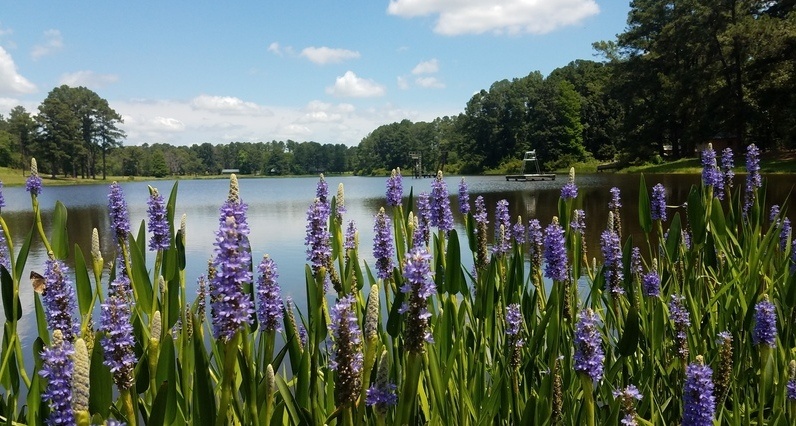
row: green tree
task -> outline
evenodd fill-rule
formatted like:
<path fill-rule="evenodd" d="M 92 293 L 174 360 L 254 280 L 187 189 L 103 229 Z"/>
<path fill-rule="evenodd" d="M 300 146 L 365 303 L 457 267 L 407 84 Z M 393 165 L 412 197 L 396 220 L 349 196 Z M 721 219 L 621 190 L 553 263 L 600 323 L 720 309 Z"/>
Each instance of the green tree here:
<path fill-rule="evenodd" d="M 23 176 L 28 167 L 28 153 L 32 148 L 33 143 L 36 130 L 36 121 L 31 117 L 30 113 L 26 111 L 24 107 L 18 105 L 11 110 L 7 122 L 7 131 L 14 137 L 12 145 L 16 153 L 15 158 L 12 162 L 12 166 L 21 168 Z"/>
<path fill-rule="evenodd" d="M 154 149 L 152 152 L 150 175 L 159 178 L 169 175 L 170 171 L 166 161 L 165 155 L 161 149 Z"/>

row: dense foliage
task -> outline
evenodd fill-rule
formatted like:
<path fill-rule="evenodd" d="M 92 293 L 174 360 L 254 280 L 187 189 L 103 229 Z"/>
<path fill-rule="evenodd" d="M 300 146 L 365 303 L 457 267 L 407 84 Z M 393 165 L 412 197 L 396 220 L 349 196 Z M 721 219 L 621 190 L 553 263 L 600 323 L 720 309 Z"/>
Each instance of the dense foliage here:
<path fill-rule="evenodd" d="M 107 229 L 95 230 L 89 257 L 66 240 L 67 208 L 56 202 L 50 236 L 45 233 L 38 198 L 44 189 L 33 165 L 28 184 L 35 220 L 28 238 L 17 248 L 1 214 L 0 279 L 6 326 L 0 354 L 0 418 L 24 424 L 209 424 L 451 424 L 649 425 L 654 424 L 713 425 L 759 424 L 788 425 L 796 422 L 796 262 L 796 250 L 787 213 L 765 199 L 754 145 L 747 152 L 745 185 L 726 171 L 710 147 L 703 152 L 704 180 L 683 199 L 669 199 L 662 184 L 649 189 L 642 176 L 638 209 L 643 241 L 624 236 L 621 194 L 614 187 L 599 248 L 584 246 L 586 217 L 574 174 L 561 193 L 557 218 L 508 218 L 507 201 L 499 201 L 492 216 L 479 195 L 471 206 L 465 181 L 459 186 L 459 203 L 453 203 L 441 174 L 415 199 L 413 188 L 405 192 L 398 171 L 387 180 L 387 200 L 374 219 L 373 266 L 364 261 L 356 224 L 347 221 L 342 187 L 333 197 L 323 176 L 308 199 L 306 289 L 302 312 L 281 297 L 276 263 L 269 255 L 253 260 L 245 199 L 233 174 L 228 198 L 220 203 L 219 224 L 206 274 L 199 277 L 197 297 L 186 295 L 185 222 L 176 223 L 177 184 L 166 201 L 155 188 L 132 197 L 148 204 L 148 218 L 136 233 L 129 222 L 127 198 L 117 183 L 110 186 Z M 19 296 L 32 238 L 38 238 L 49 255 L 43 276 L 34 276 L 34 310 L 23 312 Z M 23 315 L 34 316 L 37 325 L 31 366 L 18 325 Z M 116 235 L 112 260 L 106 263 L 99 246 L 99 232 Z M 464 222 L 454 226 L 451 205 L 458 204 Z M 74 269 L 63 261 L 74 255 Z M 99 324 L 93 315 L 99 305 Z"/>

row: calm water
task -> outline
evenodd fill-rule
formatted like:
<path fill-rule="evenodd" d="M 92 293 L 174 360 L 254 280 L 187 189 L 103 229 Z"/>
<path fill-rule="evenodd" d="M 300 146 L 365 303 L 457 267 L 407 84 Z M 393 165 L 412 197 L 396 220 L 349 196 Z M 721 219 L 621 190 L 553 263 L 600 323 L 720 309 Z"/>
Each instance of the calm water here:
<path fill-rule="evenodd" d="M 293 297 L 300 306 L 304 299 L 305 229 L 307 209 L 314 198 L 318 178 L 240 179 L 240 198 L 249 205 L 248 213 L 254 262 L 258 262 L 264 254 L 269 254 L 277 264 L 284 295 Z M 180 182 L 175 218 L 187 214 L 187 284 L 192 287 L 198 277 L 206 271 L 207 262 L 213 252 L 214 232 L 218 226 L 218 210 L 228 193 L 228 180 L 189 180 Z M 39 199 L 46 231 L 49 236 L 54 205 L 58 199 L 67 207 L 70 248 L 79 244 L 88 260 L 92 228 L 100 231 L 102 249 L 106 261 L 113 257 L 109 251 L 113 246 L 107 209 L 108 186 L 47 187 L 45 182 L 45 187 Z M 560 174 L 554 182 L 507 182 L 502 176 L 466 177 L 473 203 L 478 194 L 484 196 L 492 225 L 494 205 L 501 199 L 508 199 L 513 223 L 520 214 L 525 222 L 536 217 L 545 227 L 556 213 L 560 189 L 568 177 Z M 637 212 L 639 179 L 637 175 L 611 174 L 577 175 L 580 199 L 586 215 L 589 256 L 598 255 L 598 238 L 607 221 L 607 204 L 610 198 L 609 188 L 617 187 L 621 190 L 624 235 L 633 234 L 640 241 Z M 373 216 L 385 204 L 385 178 L 351 177 L 329 177 L 327 181 L 332 196 L 341 182 L 345 188 L 346 221 L 354 220 L 360 233 L 360 251 L 362 259 L 372 265 Z M 22 187 L 4 188 L 6 204 L 2 214 L 10 228 L 17 251 L 33 222 L 29 194 Z M 146 217 L 147 185 L 152 183 L 167 198 L 174 182 L 126 182 L 122 185 L 129 207 L 134 234 Z M 648 189 L 660 182 L 666 186 L 668 205 L 680 205 L 685 201 L 692 185 L 699 183 L 699 175 L 646 175 Z M 767 208 L 773 203 L 782 204 L 794 185 L 793 176 L 768 176 Z M 447 177 L 446 181 L 459 234 L 464 235 L 457 199 L 459 177 Z M 27 265 L 28 270 L 42 271 L 46 256 L 39 241 L 35 240 Z M 408 196 L 411 187 L 416 194 L 430 191 L 431 180 L 405 178 L 404 193 Z M 24 283 L 20 292 L 24 313 L 33 311 L 33 290 Z M 24 342 L 30 342 L 35 335 L 35 323 L 23 321 L 19 326 Z M 736 179 L 736 190 L 743 190 L 743 177 Z M 793 212 L 795 203 L 791 200 L 788 210 Z"/>

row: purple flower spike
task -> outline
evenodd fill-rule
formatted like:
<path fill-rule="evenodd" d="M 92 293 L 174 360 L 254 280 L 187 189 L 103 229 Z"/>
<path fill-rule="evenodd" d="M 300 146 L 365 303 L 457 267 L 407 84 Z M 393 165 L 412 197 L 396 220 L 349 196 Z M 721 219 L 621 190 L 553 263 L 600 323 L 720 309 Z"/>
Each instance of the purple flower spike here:
<path fill-rule="evenodd" d="M 702 180 L 705 187 L 713 187 L 714 194 L 718 199 L 723 199 L 723 189 L 724 185 L 722 173 L 719 170 L 716 158 L 716 154 L 711 145 L 709 144 L 707 149 L 703 150 L 701 158 L 703 167 L 702 174 Z"/>
<path fill-rule="evenodd" d="M 6 205 L 3 193 L 2 191 L 3 185 L 2 181 L 0 181 L 0 208 L 2 208 L 6 206 Z"/>
<path fill-rule="evenodd" d="M 514 369 L 518 369 L 521 365 L 521 349 L 524 345 L 525 341 L 521 337 L 521 330 L 523 319 L 519 304 L 515 303 L 507 306 L 505 319 L 506 321 L 506 325 L 507 345 L 509 346 L 510 354 L 510 364 Z"/>
<path fill-rule="evenodd" d="M 149 221 L 147 229 L 153 234 L 149 242 L 149 250 L 165 250 L 169 248 L 170 240 L 169 226 L 167 220 L 167 212 L 163 196 L 159 194 L 158 189 L 149 186 L 150 196 L 148 200 L 148 215 Z"/>
<path fill-rule="evenodd" d="M 417 202 L 417 208 L 418 232 L 422 233 L 425 245 L 428 245 L 430 241 L 430 230 L 432 214 L 429 193 L 421 192 L 418 197 Z"/>
<path fill-rule="evenodd" d="M 400 288 L 401 292 L 407 295 L 407 300 L 399 310 L 400 314 L 407 313 L 407 319 L 405 331 L 405 339 L 406 349 L 412 353 L 421 354 L 425 352 L 424 342 L 434 342 L 429 329 L 429 319 L 431 315 L 427 309 L 427 299 L 436 292 L 436 287 L 432 279 L 430 264 L 431 256 L 424 247 L 414 247 L 405 257 L 404 273 L 405 283 Z"/>
<path fill-rule="evenodd" d="M 329 192 L 328 185 L 323 174 L 319 174 L 319 181 L 316 187 L 316 198 L 320 200 L 325 206 L 329 207 L 329 200 L 328 196 Z"/>
<path fill-rule="evenodd" d="M 651 216 L 653 220 L 666 221 L 667 217 L 666 206 L 666 194 L 665 187 L 659 183 L 654 186 L 652 191 L 651 206 Z"/>
<path fill-rule="evenodd" d="M 72 407 L 73 391 L 72 381 L 74 370 L 74 362 L 72 358 L 74 347 L 69 341 L 65 340 L 60 330 L 56 329 L 53 334 L 52 345 L 41 352 L 42 367 L 39 373 L 43 378 L 47 379 L 47 385 L 40 397 L 49 402 L 50 414 L 46 421 L 48 425 L 68 425 L 75 424 L 74 412 Z"/>
<path fill-rule="evenodd" d="M 611 198 L 609 202 L 608 206 L 610 210 L 615 211 L 622 207 L 620 193 L 620 189 L 616 187 L 612 187 L 609 191 L 611 194 Z"/>
<path fill-rule="evenodd" d="M 780 206 L 778 205 L 772 205 L 770 210 L 769 217 L 769 221 L 773 221 L 777 220 L 777 217 L 780 213 Z"/>
<path fill-rule="evenodd" d="M 0 265 L 4 266 L 9 273 L 11 272 L 11 267 L 10 260 L 5 232 L 0 227 Z"/>
<path fill-rule="evenodd" d="M 344 248 L 348 250 L 349 249 L 356 249 L 356 243 L 357 229 L 354 221 L 350 220 L 346 229 L 345 236 Z"/>
<path fill-rule="evenodd" d="M 320 199 L 316 199 L 310 206 L 307 212 L 307 221 L 305 243 L 307 247 L 307 260 L 311 262 L 313 273 L 317 274 L 320 268 L 326 266 L 331 255 L 330 239 L 328 229 L 328 222 L 324 212 L 324 206 Z"/>
<path fill-rule="evenodd" d="M 683 392 L 683 415 L 682 426 L 712 426 L 715 412 L 715 407 L 714 386 L 712 378 L 713 373 L 711 368 L 705 364 L 701 355 L 696 357 L 696 362 L 690 364 L 686 369 L 686 377 Z"/>
<path fill-rule="evenodd" d="M 585 211 L 580 209 L 575 209 L 573 212 L 573 218 L 570 224 L 570 228 L 575 234 L 584 235 L 586 230 L 585 219 Z"/>
<path fill-rule="evenodd" d="M 67 275 L 69 269 L 61 260 L 49 259 L 45 264 L 44 280 L 45 284 L 42 296 L 42 301 L 44 306 L 48 328 L 52 330 L 61 330 L 66 341 L 73 342 L 79 330 L 79 324 L 75 319 L 76 302 L 75 289 Z"/>
<path fill-rule="evenodd" d="M 519 334 L 523 318 L 522 317 L 519 304 L 514 303 L 507 306 L 505 320 L 506 318 L 506 334 L 510 336 L 515 336 Z"/>
<path fill-rule="evenodd" d="M 734 163 L 733 152 L 731 148 L 725 148 L 722 152 L 721 166 L 723 174 L 724 184 L 724 188 L 732 188 L 732 181 L 734 177 Z"/>
<path fill-rule="evenodd" d="M 257 300 L 258 304 L 257 315 L 263 331 L 281 331 L 281 323 L 283 318 L 282 299 L 280 295 L 280 287 L 277 281 L 278 276 L 278 271 L 275 262 L 266 254 L 258 267 L 259 276 L 257 282 Z"/>
<path fill-rule="evenodd" d="M 566 247 L 563 228 L 559 225 L 557 217 L 554 217 L 550 225 L 545 229 L 544 238 L 544 259 L 545 263 L 544 272 L 544 277 L 557 281 L 566 281 L 568 274 L 568 267 Z"/>
<path fill-rule="evenodd" d="M 35 158 L 31 158 L 30 174 L 26 181 L 26 189 L 32 196 L 36 196 L 40 195 L 42 188 L 42 181 L 38 173 L 37 164 Z"/>
<path fill-rule="evenodd" d="M 531 265 L 535 271 L 541 271 L 542 259 L 544 249 L 544 238 L 541 226 L 538 219 L 533 219 L 528 222 L 528 239 L 530 246 Z"/>
<path fill-rule="evenodd" d="M 791 360 L 789 364 L 789 379 L 786 385 L 787 398 L 791 403 L 796 402 L 796 360 Z"/>
<path fill-rule="evenodd" d="M 121 290 L 130 284 L 122 282 L 127 278 L 122 278 L 113 282 L 107 298 L 101 306 L 100 330 L 106 334 L 101 342 L 105 356 L 103 364 L 109 367 L 115 383 L 120 390 L 129 389 L 134 383 L 133 371 L 137 362 L 134 350 L 135 343 L 133 335 L 133 328 L 130 320 L 131 314 L 131 308 L 126 297 Z"/>
<path fill-rule="evenodd" d="M 462 178 L 459 185 L 459 210 L 461 214 L 466 216 L 470 211 L 469 197 L 468 188 L 466 182 L 464 178 Z"/>
<path fill-rule="evenodd" d="M 379 279 L 386 280 L 392 276 L 392 271 L 394 266 L 393 257 L 394 248 L 391 230 L 391 222 L 389 218 L 386 214 L 383 207 L 375 217 L 374 232 L 373 254 L 376 262 L 377 274 Z"/>
<path fill-rule="evenodd" d="M 687 327 L 690 326 L 690 314 L 683 304 L 686 297 L 673 294 L 669 306 L 670 316 L 675 326 L 675 345 L 678 351 L 680 358 L 684 360 L 688 357 L 689 351 L 687 339 Z"/>
<path fill-rule="evenodd" d="M 335 350 L 333 358 L 330 362 L 330 368 L 337 371 L 337 386 L 336 399 L 338 404 L 351 403 L 356 400 L 360 392 L 363 362 L 362 345 L 362 333 L 359 327 L 355 309 L 356 305 L 356 299 L 350 295 L 339 300 L 330 311 L 331 324 L 329 328 L 332 333 L 335 345 Z"/>
<path fill-rule="evenodd" d="M 567 200 L 577 198 L 578 194 L 578 188 L 575 183 L 575 173 L 574 168 L 570 168 L 569 175 L 569 179 L 567 183 L 562 187 L 561 192 L 560 198 L 566 201 Z"/>
<path fill-rule="evenodd" d="M 782 223 L 782 229 L 780 235 L 780 250 L 784 252 L 787 248 L 788 244 L 788 240 L 792 229 L 791 222 L 789 218 L 785 218 Z"/>
<path fill-rule="evenodd" d="M 387 181 L 387 186 L 386 197 L 388 206 L 399 206 L 402 204 L 403 190 L 402 181 L 402 177 L 399 169 L 393 169 L 390 176 Z"/>
<path fill-rule="evenodd" d="M 431 226 L 435 226 L 441 231 L 447 232 L 453 229 L 453 218 L 450 206 L 450 201 L 448 195 L 447 185 L 443 179 L 443 173 L 439 171 L 434 181 L 432 181 L 431 202 Z"/>
<path fill-rule="evenodd" d="M 757 189 L 761 187 L 762 181 L 760 174 L 759 155 L 759 150 L 754 144 L 750 144 L 747 149 L 746 160 L 746 168 L 747 172 L 745 198 L 744 197 L 743 215 L 746 216 L 755 200 Z"/>
<path fill-rule="evenodd" d="M 230 196 L 220 209 L 219 229 L 216 233 L 216 238 L 213 263 L 215 273 L 210 283 L 211 314 L 215 338 L 228 342 L 243 326 L 251 322 L 254 311 L 251 300 L 243 291 L 243 284 L 252 282 L 250 245 L 248 238 L 249 230 L 246 219 L 247 204 L 241 202 L 238 196 L 237 178 L 233 175 L 230 181 Z"/>
<path fill-rule="evenodd" d="M 511 248 L 510 237 L 509 232 L 511 229 L 510 219 L 508 210 L 509 204 L 507 200 L 503 199 L 497 202 L 495 213 L 495 228 L 493 252 L 497 254 L 505 254 L 509 252 Z"/>
<path fill-rule="evenodd" d="M 614 296 L 625 293 L 622 284 L 624 276 L 623 271 L 622 250 L 619 235 L 614 231 L 612 226 L 609 225 L 609 229 L 605 230 L 601 235 L 601 249 L 604 260 L 604 265 L 603 269 L 606 283 L 606 289 Z M 613 214 L 609 213 L 609 218 L 612 218 Z M 609 223 L 614 222 L 609 219 Z"/>
<path fill-rule="evenodd" d="M 660 290 L 661 278 L 657 270 L 657 259 L 653 259 L 653 268 L 641 277 L 643 291 L 645 296 L 652 297 L 658 297 L 660 294 Z"/>
<path fill-rule="evenodd" d="M 512 231 L 513 237 L 517 245 L 521 245 L 525 244 L 526 240 L 526 233 L 525 226 L 522 222 L 522 218 L 518 216 L 518 220 L 513 226 Z"/>
<path fill-rule="evenodd" d="M 382 385 L 375 384 L 368 388 L 366 392 L 366 405 L 371 406 L 380 407 L 385 412 L 387 407 L 396 405 L 398 401 L 396 393 L 397 386 L 392 383 L 386 383 Z"/>
<path fill-rule="evenodd" d="M 618 389 L 613 392 L 614 397 L 620 400 L 625 417 L 619 422 L 624 426 L 638 426 L 638 422 L 636 420 L 635 402 L 641 400 L 642 396 L 637 387 L 631 384 L 624 389 Z"/>
<path fill-rule="evenodd" d="M 574 341 L 575 348 L 574 359 L 574 367 L 575 371 L 589 376 L 593 382 L 598 382 L 603 378 L 605 356 L 602 347 L 602 340 L 598 328 L 599 318 L 595 312 L 588 308 L 581 312 L 580 317 L 576 325 Z"/>
<path fill-rule="evenodd" d="M 763 299 L 755 305 L 755 327 L 753 333 L 753 343 L 756 345 L 765 345 L 772 348 L 776 347 L 777 325 L 776 309 L 774 305 L 769 299 L 766 294 Z"/>
<path fill-rule="evenodd" d="M 120 245 L 127 241 L 127 236 L 130 231 L 130 224 L 127 204 L 121 187 L 117 182 L 113 182 L 110 187 L 110 192 L 108 196 L 109 202 L 108 207 L 111 220 L 112 228 L 115 234 L 117 241 Z"/>

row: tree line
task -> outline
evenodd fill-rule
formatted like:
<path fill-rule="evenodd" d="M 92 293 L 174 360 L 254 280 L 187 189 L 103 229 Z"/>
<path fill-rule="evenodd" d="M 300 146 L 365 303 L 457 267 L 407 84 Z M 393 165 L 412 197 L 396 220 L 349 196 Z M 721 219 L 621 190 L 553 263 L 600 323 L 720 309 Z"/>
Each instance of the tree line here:
<path fill-rule="evenodd" d="M 406 120 L 377 127 L 356 146 L 291 141 L 241 142 L 213 145 L 207 142 L 182 148 L 159 143 L 122 147 L 121 117 L 102 98 L 86 88 L 57 87 L 49 94 L 34 117 L 18 106 L 5 119 L 0 116 L 0 166 L 23 166 L 27 157 L 36 156 L 48 172 L 95 177 L 101 156 L 101 169 L 115 175 L 154 176 L 217 173 L 230 167 L 246 174 L 282 174 L 331 173 L 382 174 L 396 167 L 411 169 L 420 155 L 426 173 L 442 168 L 455 174 L 519 168 L 524 151 L 535 150 L 545 170 L 563 168 L 581 161 L 659 161 L 665 154 L 675 158 L 692 156 L 703 143 L 718 140 L 738 149 L 752 142 L 763 149 L 790 149 L 796 146 L 796 0 L 632 0 L 626 29 L 614 39 L 596 42 L 593 47 L 603 60 L 576 60 L 544 76 L 537 70 L 526 76 L 501 80 L 473 95 L 460 114 L 420 123 Z"/>

